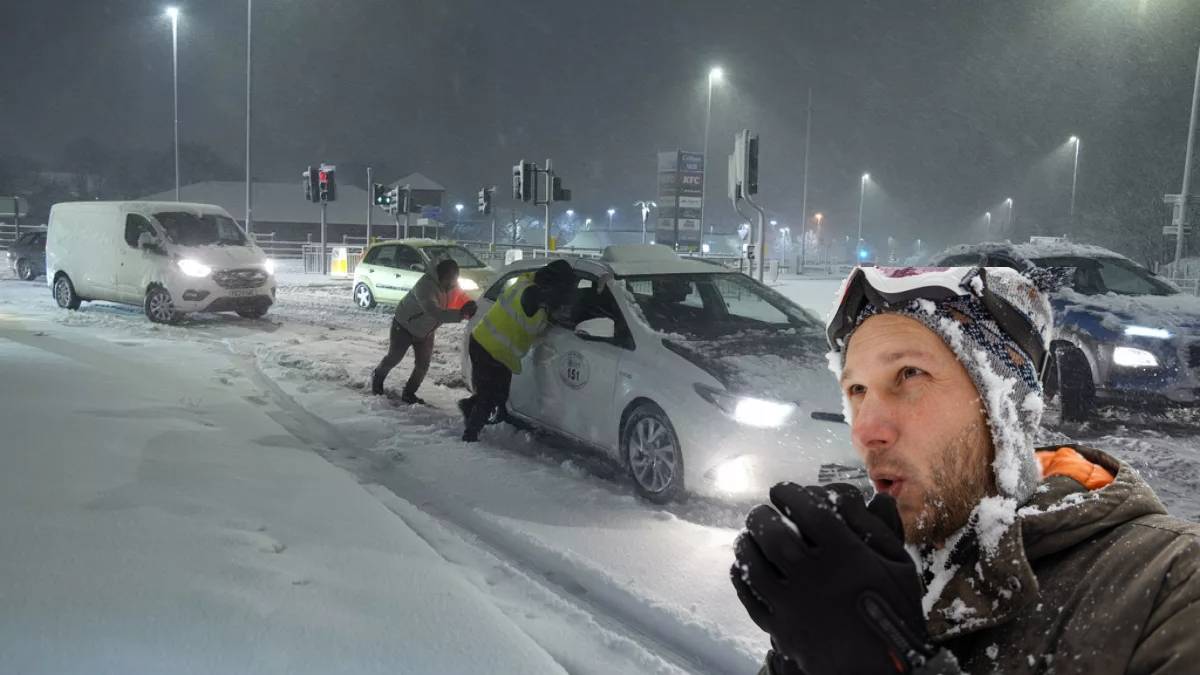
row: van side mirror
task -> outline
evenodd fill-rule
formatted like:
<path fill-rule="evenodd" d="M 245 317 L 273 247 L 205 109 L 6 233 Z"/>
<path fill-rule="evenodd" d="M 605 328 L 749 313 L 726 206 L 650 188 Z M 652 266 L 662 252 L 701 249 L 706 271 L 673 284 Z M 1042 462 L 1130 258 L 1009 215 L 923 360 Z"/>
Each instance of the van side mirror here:
<path fill-rule="evenodd" d="M 584 340 L 591 341 L 609 341 L 615 339 L 615 322 L 612 318 L 604 317 L 599 317 L 583 321 L 578 324 L 575 329 L 576 336 Z"/>

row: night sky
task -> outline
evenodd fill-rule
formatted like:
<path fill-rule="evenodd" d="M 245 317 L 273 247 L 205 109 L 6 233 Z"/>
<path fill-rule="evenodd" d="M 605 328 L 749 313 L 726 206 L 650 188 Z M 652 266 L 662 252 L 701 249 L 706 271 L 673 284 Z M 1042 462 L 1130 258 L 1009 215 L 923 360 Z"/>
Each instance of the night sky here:
<path fill-rule="evenodd" d="M 662 149 L 702 149 L 707 69 L 720 64 L 728 77 L 714 92 L 709 200 L 711 220 L 732 224 L 723 171 L 735 131 L 747 126 L 762 136 L 761 200 L 773 216 L 791 225 L 800 219 L 805 97 L 810 86 L 815 96 L 809 202 L 833 232 L 854 234 L 860 174 L 871 172 L 866 230 L 947 241 L 966 238 L 967 227 L 1009 195 L 1018 200 L 1019 217 L 1048 221 L 1066 214 L 1071 170 L 1068 136 L 1083 138 L 1079 196 L 1082 212 L 1111 209 L 1119 187 L 1134 184 L 1145 200 L 1178 189 L 1200 24 L 1197 0 L 890 1 L 526 0 L 254 0 L 254 175 L 260 180 L 293 180 L 308 163 L 374 164 L 388 180 L 419 170 L 450 188 L 449 200 L 471 203 L 480 185 L 497 184 L 506 196 L 513 162 L 550 158 L 576 196 L 572 208 L 601 222 L 611 204 L 624 225 L 634 222 L 633 200 L 655 197 L 655 153 Z M 3 0 L 4 37 L 0 42 L 0 152 L 19 152 L 52 165 L 69 140 L 90 136 L 110 145 L 160 150 L 171 146 L 171 43 L 165 3 L 136 0 Z M 180 1 L 181 135 L 185 141 L 206 143 L 236 166 L 242 166 L 245 94 L 245 2 L 241 0 Z"/>

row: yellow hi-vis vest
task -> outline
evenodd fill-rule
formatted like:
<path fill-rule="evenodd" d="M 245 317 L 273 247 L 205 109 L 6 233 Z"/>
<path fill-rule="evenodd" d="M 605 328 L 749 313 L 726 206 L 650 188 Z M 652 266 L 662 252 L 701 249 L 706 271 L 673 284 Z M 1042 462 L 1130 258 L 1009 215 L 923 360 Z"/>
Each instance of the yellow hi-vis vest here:
<path fill-rule="evenodd" d="M 472 331 L 472 336 L 486 351 L 516 374 L 521 373 L 521 360 L 530 348 L 534 340 L 544 329 L 547 323 L 547 317 L 544 309 L 540 309 L 531 317 L 525 315 L 521 302 L 522 293 L 532 285 L 533 275 L 529 273 L 516 277 L 516 281 L 503 291 L 496 302 Z"/>

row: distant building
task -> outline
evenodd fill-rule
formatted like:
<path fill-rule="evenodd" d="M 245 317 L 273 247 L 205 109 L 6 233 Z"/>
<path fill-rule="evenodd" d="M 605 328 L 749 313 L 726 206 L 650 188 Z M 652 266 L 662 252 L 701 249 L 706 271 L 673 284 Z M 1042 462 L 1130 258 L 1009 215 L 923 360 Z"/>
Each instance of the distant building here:
<path fill-rule="evenodd" d="M 304 189 L 299 180 L 288 183 L 254 182 L 252 195 L 253 231 L 258 234 L 274 233 L 277 240 L 304 241 L 311 235 L 313 241 L 319 241 L 321 206 L 304 199 Z M 396 218 L 371 204 L 371 197 L 366 190 L 353 185 L 338 183 L 336 201 L 327 204 L 327 241 L 341 241 L 343 236 L 362 237 L 366 235 L 367 210 L 371 207 L 372 235 L 391 238 L 397 233 Z M 181 201 L 220 205 L 240 222 L 245 223 L 245 183 L 238 181 L 209 181 L 182 186 L 180 192 Z M 440 207 L 443 188 L 420 174 L 413 174 L 401 180 L 413 184 L 417 205 Z M 432 236 L 443 224 L 437 220 L 421 218 L 418 213 L 410 215 L 410 236 L 422 236 L 421 225 L 426 226 L 426 234 Z M 175 201 L 174 189 L 141 197 L 146 201 Z M 400 214 L 400 224 L 404 224 L 404 216 Z"/>

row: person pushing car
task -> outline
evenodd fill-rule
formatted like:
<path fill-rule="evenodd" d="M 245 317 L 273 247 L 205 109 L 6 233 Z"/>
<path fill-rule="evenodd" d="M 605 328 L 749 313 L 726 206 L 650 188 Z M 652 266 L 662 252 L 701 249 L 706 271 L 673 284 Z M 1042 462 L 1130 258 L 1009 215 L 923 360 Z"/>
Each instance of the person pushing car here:
<path fill-rule="evenodd" d="M 503 414 L 513 375 L 521 372 L 521 361 L 536 339 L 546 329 L 549 315 L 568 301 L 578 282 L 570 263 L 560 259 L 534 271 L 517 276 L 501 293 L 497 300 L 471 332 L 468 349 L 472 367 L 473 396 L 458 402 L 466 421 L 462 441 L 476 442 L 482 429 L 495 409 Z"/>
<path fill-rule="evenodd" d="M 390 372 L 400 361 L 411 345 L 416 362 L 401 395 L 402 401 L 411 405 L 426 403 L 416 394 L 429 368 L 434 347 L 434 338 L 437 328 L 444 323 L 455 323 L 472 317 L 476 310 L 476 302 L 468 301 L 459 309 L 450 309 L 459 276 L 459 266 L 453 259 L 442 259 L 436 266 L 434 274 L 424 274 L 397 306 L 390 333 L 389 350 L 372 374 L 372 392 L 377 395 L 384 394 L 384 382 Z"/>

